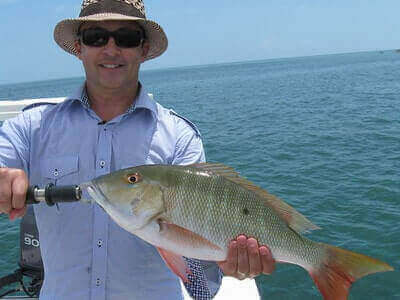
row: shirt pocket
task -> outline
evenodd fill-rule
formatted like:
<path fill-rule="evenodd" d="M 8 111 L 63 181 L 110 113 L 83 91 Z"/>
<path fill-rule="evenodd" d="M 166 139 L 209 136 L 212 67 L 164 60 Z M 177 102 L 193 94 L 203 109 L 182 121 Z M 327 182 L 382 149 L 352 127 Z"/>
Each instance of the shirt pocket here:
<path fill-rule="evenodd" d="M 50 158 L 42 159 L 41 163 L 42 183 L 44 186 L 50 183 L 57 185 L 64 185 L 79 184 L 78 180 L 79 168 L 79 157 L 76 155 L 69 155 L 67 156 L 61 156 Z M 70 206 L 75 203 L 56 203 L 57 212 L 61 214 L 62 207 L 66 206 Z"/>

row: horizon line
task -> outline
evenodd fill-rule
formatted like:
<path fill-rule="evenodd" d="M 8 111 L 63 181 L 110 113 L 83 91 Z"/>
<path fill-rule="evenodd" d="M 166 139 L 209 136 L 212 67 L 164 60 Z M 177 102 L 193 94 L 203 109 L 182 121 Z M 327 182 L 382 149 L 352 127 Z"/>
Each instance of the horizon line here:
<path fill-rule="evenodd" d="M 284 59 L 310 58 L 312 57 L 338 55 L 347 54 L 367 53 L 370 52 L 384 52 L 399 51 L 400 49 L 384 49 L 380 50 L 374 50 L 356 51 L 333 53 L 315 54 L 309 55 L 297 56 L 277 57 L 262 59 L 258 59 L 252 60 L 252 59 L 240 61 L 233 61 L 219 62 L 204 64 L 199 64 L 179 66 L 153 67 L 140 69 L 140 72 L 172 70 L 188 68 L 192 68 L 212 66 L 225 65 L 231 64 L 250 63 L 262 62 L 279 60 Z M 78 79 L 84 77 L 83 75 L 81 76 L 67 77 L 53 78 L 30 81 L 8 82 L 2 83 L 0 79 L 0 87 L 8 85 L 15 85 L 36 83 L 50 81 L 69 80 Z"/>

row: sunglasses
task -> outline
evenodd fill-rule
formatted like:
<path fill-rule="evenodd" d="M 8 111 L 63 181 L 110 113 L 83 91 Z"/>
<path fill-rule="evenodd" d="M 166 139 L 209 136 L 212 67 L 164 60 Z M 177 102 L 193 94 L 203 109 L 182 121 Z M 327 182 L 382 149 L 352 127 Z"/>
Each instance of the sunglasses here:
<path fill-rule="evenodd" d="M 144 38 L 144 34 L 139 30 L 135 30 L 127 28 L 120 28 L 117 30 L 112 32 L 100 27 L 95 27 L 93 28 L 84 29 L 84 30 L 78 34 L 84 44 L 88 46 L 97 47 L 101 47 L 107 45 L 110 37 L 113 37 L 115 43 L 118 47 L 125 48 L 134 48 L 139 46 Z"/>

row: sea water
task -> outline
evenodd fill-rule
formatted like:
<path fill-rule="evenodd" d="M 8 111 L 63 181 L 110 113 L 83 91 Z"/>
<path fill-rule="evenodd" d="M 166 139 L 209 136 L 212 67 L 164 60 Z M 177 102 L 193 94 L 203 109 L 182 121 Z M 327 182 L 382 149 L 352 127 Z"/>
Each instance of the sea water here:
<path fill-rule="evenodd" d="M 141 71 L 141 82 L 161 104 L 174 110 L 193 121 L 201 132 L 208 162 L 219 162 L 232 166 L 243 176 L 283 199 L 323 229 L 307 235 L 311 239 L 335 245 L 383 260 L 395 267 L 396 271 L 367 276 L 353 285 L 349 299 L 400 299 L 400 64 L 400 54 L 394 51 L 381 51 L 258 61 Z M 306 271 L 299 266 L 279 265 L 271 276 L 262 276 L 256 279 L 265 299 L 322 299 Z M 81 84 L 83 77 L 58 80 L 4 85 L 0 85 L 0 100 L 66 96 L 72 92 Z M 19 253 L 18 238 L 18 222 L 9 222 L 5 216 L 0 216 L 0 277 L 16 270 Z"/>

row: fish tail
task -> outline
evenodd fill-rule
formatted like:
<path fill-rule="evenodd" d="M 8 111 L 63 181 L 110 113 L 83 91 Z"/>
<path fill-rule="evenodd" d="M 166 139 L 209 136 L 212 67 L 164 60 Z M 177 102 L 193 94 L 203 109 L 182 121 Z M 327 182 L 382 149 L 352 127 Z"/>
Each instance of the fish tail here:
<path fill-rule="evenodd" d="M 366 275 L 378 272 L 393 271 L 392 267 L 385 263 L 376 259 L 360 254 L 325 244 L 321 244 L 326 250 L 325 258 L 322 263 L 309 271 L 310 275 L 319 289 L 325 300 L 346 300 L 352 283 Z"/>

